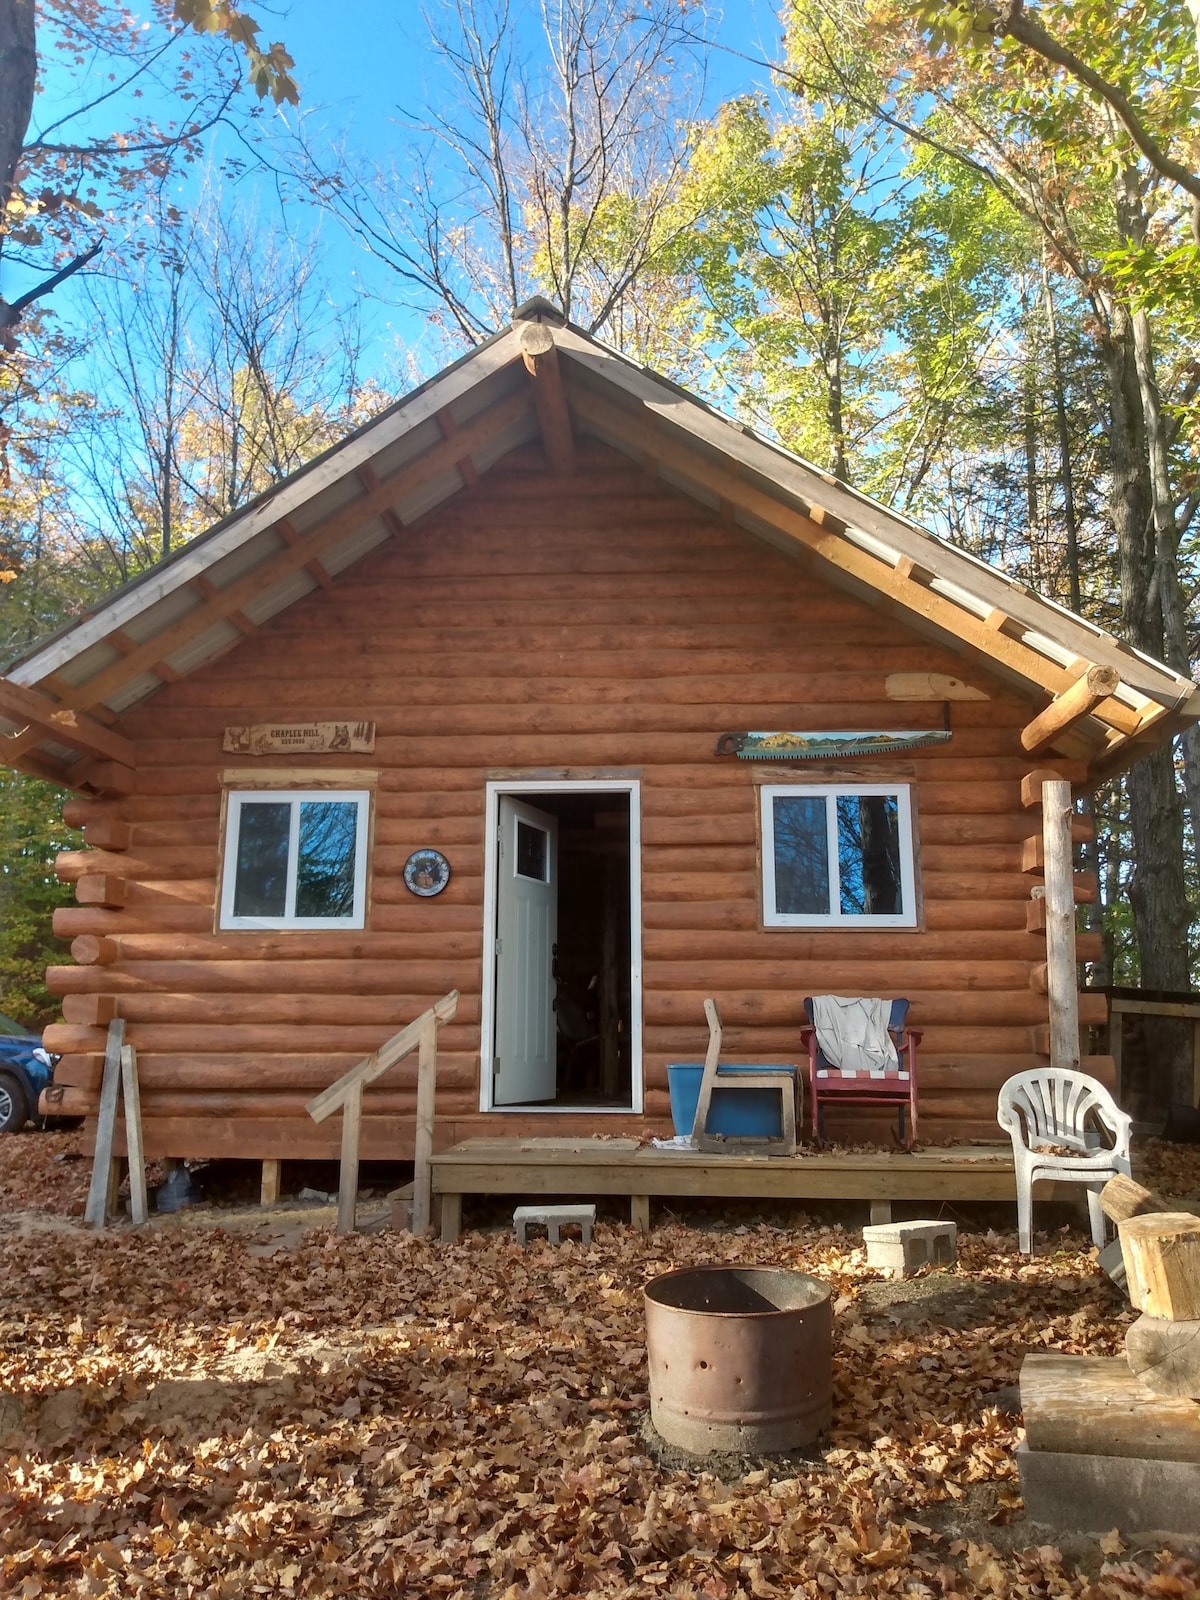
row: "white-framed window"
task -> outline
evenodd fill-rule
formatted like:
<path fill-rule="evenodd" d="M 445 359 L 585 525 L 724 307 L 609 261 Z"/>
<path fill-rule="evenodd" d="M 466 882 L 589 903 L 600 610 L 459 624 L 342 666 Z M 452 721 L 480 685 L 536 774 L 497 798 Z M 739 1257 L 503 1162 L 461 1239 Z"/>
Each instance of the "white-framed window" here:
<path fill-rule="evenodd" d="M 362 928 L 365 923 L 366 877 L 370 791 L 262 789 L 227 793 L 220 927 L 228 929 L 309 929 Z"/>
<path fill-rule="evenodd" d="M 906 785 L 858 784 L 780 785 L 762 785 L 763 919 L 766 927 L 915 927 L 917 914 L 910 795 Z"/>

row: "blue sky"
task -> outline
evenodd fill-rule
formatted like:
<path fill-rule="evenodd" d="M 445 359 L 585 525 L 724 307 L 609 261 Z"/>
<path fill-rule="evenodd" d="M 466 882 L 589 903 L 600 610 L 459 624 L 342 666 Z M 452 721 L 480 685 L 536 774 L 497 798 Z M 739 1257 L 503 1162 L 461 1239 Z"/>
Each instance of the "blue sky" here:
<path fill-rule="evenodd" d="M 331 136 L 345 136 L 348 147 L 369 158 L 386 158 L 407 135 L 400 125 L 402 110 L 419 120 L 438 92 L 438 62 L 429 47 L 422 11 L 436 11 L 436 0 L 424 7 L 411 0 L 345 0 L 354 25 L 331 27 L 328 0 L 296 0 L 271 11 L 251 6 L 266 39 L 282 38 L 295 60 L 294 72 L 302 92 L 301 115 Z M 779 54 L 778 0 L 730 0 L 708 25 L 716 47 L 708 53 L 703 110 L 709 114 L 730 96 L 768 87 L 769 74 L 743 57 L 772 59 Z M 393 304 L 398 286 L 393 276 L 352 243 L 336 237 L 337 225 L 327 220 L 322 226 L 324 249 L 334 271 L 368 291 L 361 312 L 371 339 L 414 356 L 422 368 L 439 365 L 444 352 L 425 348 L 430 337 L 421 319 Z M 512 0 L 518 26 L 536 29 L 539 10 L 537 0 Z M 284 227 L 312 226 L 312 215 L 294 203 L 284 210 Z"/>

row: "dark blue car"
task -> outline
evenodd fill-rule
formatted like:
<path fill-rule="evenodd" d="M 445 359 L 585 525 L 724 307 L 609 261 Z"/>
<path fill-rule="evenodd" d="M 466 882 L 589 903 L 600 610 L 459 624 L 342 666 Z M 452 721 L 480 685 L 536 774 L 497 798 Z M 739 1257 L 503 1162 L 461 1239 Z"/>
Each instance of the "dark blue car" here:
<path fill-rule="evenodd" d="M 31 1118 L 36 1116 L 40 1092 L 51 1084 L 54 1059 L 43 1049 L 38 1036 L 0 1034 L 0 1133 L 17 1131 Z"/>

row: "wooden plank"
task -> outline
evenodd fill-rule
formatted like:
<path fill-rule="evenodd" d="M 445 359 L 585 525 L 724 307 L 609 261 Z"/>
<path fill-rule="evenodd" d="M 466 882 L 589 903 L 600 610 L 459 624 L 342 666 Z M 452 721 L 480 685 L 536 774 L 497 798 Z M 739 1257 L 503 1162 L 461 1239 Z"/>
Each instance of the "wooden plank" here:
<path fill-rule="evenodd" d="M 420 1043 L 421 1035 L 427 1021 L 432 1017 L 439 1023 L 449 1021 L 455 1014 L 459 998 L 458 990 L 452 990 L 427 1011 L 397 1033 L 373 1055 L 366 1058 L 308 1103 L 306 1108 L 309 1116 L 318 1124 L 330 1115 L 356 1088 L 360 1089 L 373 1082 Z"/>
<path fill-rule="evenodd" d="M 121 1049 L 121 1068 L 125 1125 L 125 1137 L 130 1183 L 131 1220 L 134 1226 L 144 1226 L 148 1221 L 148 1202 L 137 1062 L 134 1047 L 124 1044 Z"/>
<path fill-rule="evenodd" d="M 429 1228 L 431 1217 L 431 1187 L 430 1164 L 432 1154 L 436 1097 L 437 1051 L 438 1022 L 435 1015 L 429 1014 L 420 1033 L 414 1138 L 414 1165 L 412 1215 L 412 1233 L 421 1238 Z"/>
<path fill-rule="evenodd" d="M 885 678 L 885 692 L 888 698 L 903 701 L 987 701 L 992 697 L 960 678 L 946 674 L 932 673 L 907 673 L 893 672 Z"/>
<path fill-rule="evenodd" d="M 109 1025 L 96 1133 L 93 1167 L 84 1216 L 86 1224 L 98 1229 L 105 1227 L 108 1214 L 108 1199 L 114 1163 L 113 1153 L 115 1128 L 122 1080 L 122 1050 L 125 1026 L 123 1020 L 117 1018 Z"/>
<path fill-rule="evenodd" d="M 1027 1441 L 1031 1450 L 1147 1459 L 1200 1462 L 1200 1408 L 1193 1401 L 1153 1395 L 1137 1378 L 1123 1358 L 1093 1357 L 1040 1353 L 1025 1356 L 1020 1375 L 1021 1405 Z"/>
<path fill-rule="evenodd" d="M 356 1226 L 356 1211 L 362 1120 L 362 1081 L 354 1081 L 341 1103 L 342 1114 L 337 1231 L 340 1235 L 354 1233 Z"/>

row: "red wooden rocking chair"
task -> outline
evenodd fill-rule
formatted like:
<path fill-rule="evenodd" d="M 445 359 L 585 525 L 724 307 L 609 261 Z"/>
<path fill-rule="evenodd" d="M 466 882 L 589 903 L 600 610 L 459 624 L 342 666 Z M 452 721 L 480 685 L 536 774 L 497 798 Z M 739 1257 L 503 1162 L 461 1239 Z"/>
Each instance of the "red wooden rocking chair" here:
<path fill-rule="evenodd" d="M 826 1056 L 819 1046 L 813 1019 L 813 998 L 805 997 L 804 1006 L 809 1025 L 802 1029 L 801 1039 L 808 1052 L 808 1068 L 813 1136 L 818 1147 L 824 1143 L 824 1103 L 897 1107 L 899 1142 L 905 1150 L 911 1150 L 917 1136 L 917 1075 L 916 1052 L 922 1033 L 905 1027 L 909 1001 L 905 998 L 891 1000 L 888 1028 L 897 1052 L 897 1068 L 875 1072 L 848 1072 Z"/>

